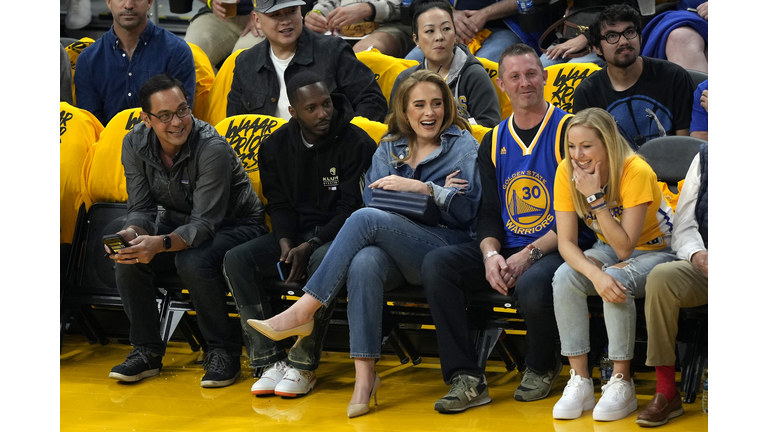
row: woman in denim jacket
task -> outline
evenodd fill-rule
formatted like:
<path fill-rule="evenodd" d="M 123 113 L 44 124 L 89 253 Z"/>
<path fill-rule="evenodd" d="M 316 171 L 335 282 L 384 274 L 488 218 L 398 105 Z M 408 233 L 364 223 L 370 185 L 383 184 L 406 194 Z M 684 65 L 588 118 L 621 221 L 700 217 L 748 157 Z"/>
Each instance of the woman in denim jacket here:
<path fill-rule="evenodd" d="M 451 92 L 440 76 L 426 69 L 415 73 L 403 82 L 395 96 L 394 113 L 388 118 L 388 132 L 374 156 L 371 167 L 366 176 L 366 186 L 363 197 L 366 204 L 370 203 L 373 188 L 419 193 L 432 196 L 441 211 L 440 226 L 429 226 L 415 222 L 401 215 L 372 208 L 359 209 L 347 220 L 328 251 L 328 256 L 306 284 L 304 296 L 286 311 L 266 321 L 248 320 L 249 324 L 268 337 L 277 340 L 296 335 L 300 337 L 311 333 L 315 311 L 331 302 L 346 282 L 348 297 L 348 314 L 350 333 L 350 355 L 355 359 L 356 385 L 347 413 L 350 418 L 367 413 L 371 396 L 375 396 L 381 381 L 374 368 L 375 359 L 380 356 L 383 292 L 407 282 L 416 285 L 421 284 L 421 266 L 424 256 L 434 248 L 470 241 L 475 231 L 476 215 L 481 195 L 479 172 L 476 164 L 478 144 L 469 131 L 469 124 L 459 116 Z"/>

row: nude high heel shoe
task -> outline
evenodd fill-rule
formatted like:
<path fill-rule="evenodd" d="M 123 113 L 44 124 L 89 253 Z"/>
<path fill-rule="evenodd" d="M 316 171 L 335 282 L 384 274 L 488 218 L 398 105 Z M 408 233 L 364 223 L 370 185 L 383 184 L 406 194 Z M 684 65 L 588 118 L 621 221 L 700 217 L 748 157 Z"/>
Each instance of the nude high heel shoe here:
<path fill-rule="evenodd" d="M 363 404 L 350 404 L 347 410 L 348 418 L 352 418 L 366 414 L 370 411 L 370 402 L 371 396 L 374 400 L 374 405 L 378 405 L 377 400 L 377 392 L 381 385 L 381 381 L 379 375 L 375 371 L 375 376 L 374 385 L 369 396 L 368 402 Z"/>
<path fill-rule="evenodd" d="M 282 331 L 276 331 L 264 321 L 260 320 L 250 319 L 246 321 L 250 326 L 261 333 L 268 338 L 277 341 L 293 336 L 299 336 L 294 346 L 294 347 L 298 344 L 302 337 L 310 335 L 312 333 L 314 326 L 314 319 L 312 319 L 307 323 Z"/>

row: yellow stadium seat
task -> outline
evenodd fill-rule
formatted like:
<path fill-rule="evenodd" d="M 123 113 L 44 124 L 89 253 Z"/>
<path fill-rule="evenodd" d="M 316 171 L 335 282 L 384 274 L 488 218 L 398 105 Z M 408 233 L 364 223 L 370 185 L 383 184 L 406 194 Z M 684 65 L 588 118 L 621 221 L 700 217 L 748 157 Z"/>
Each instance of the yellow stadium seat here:
<path fill-rule="evenodd" d="M 372 121 L 364 117 L 357 116 L 352 119 L 351 123 L 359 127 L 365 131 L 376 143 L 378 145 L 381 139 L 387 131 L 387 125 L 383 123 Z"/>
<path fill-rule="evenodd" d="M 137 124 L 141 122 L 140 113 L 142 108 L 131 108 L 120 112 L 113 117 L 103 130 L 97 143 L 91 146 L 83 166 L 81 181 L 81 188 L 86 210 L 95 202 L 126 202 L 128 198 L 124 170 L 121 160 L 123 138 Z"/>
<path fill-rule="evenodd" d="M 194 104 L 192 113 L 196 118 L 207 121 L 209 100 L 209 94 L 214 81 L 215 75 L 209 59 L 203 50 L 196 45 L 188 43 L 192 51 L 195 64 L 196 78 L 196 89 L 194 97 Z"/>
<path fill-rule="evenodd" d="M 545 68 L 548 73 L 548 75 L 544 90 L 544 96 L 547 101 L 569 113 L 573 113 L 573 96 L 576 88 L 585 78 L 601 68 L 593 63 L 563 63 Z"/>
<path fill-rule="evenodd" d="M 379 50 L 374 48 L 356 54 L 357 58 L 373 71 L 375 78 L 381 89 L 384 96 L 389 104 L 392 87 L 398 75 L 403 71 L 418 64 L 416 60 L 407 60 L 382 54 Z"/>
<path fill-rule="evenodd" d="M 72 89 L 73 99 L 76 106 L 75 91 L 74 78 L 76 66 L 77 59 L 80 53 L 86 48 L 95 42 L 93 38 L 85 37 L 78 41 L 71 44 L 65 47 L 65 49 L 69 57 L 73 80 L 73 87 Z"/>
<path fill-rule="evenodd" d="M 484 58 L 476 57 L 482 64 L 494 85 L 498 98 L 500 102 L 501 118 L 505 119 L 511 115 L 513 111 L 511 104 L 507 95 L 500 89 L 496 83 L 496 79 L 498 76 L 498 63 Z"/>
<path fill-rule="evenodd" d="M 212 125 L 217 125 L 227 117 L 227 97 L 229 93 L 233 79 L 233 73 L 235 65 L 235 59 L 243 50 L 241 49 L 231 54 L 224 62 L 215 77 L 208 96 L 208 112 L 205 120 Z"/>
<path fill-rule="evenodd" d="M 60 102 L 60 243 L 72 243 L 78 209 L 83 202 L 81 187 L 81 175 L 83 168 L 83 164 L 90 149 L 98 139 L 104 128 L 99 121 L 89 112 L 75 107 L 65 102 Z"/>
<path fill-rule="evenodd" d="M 216 129 L 218 133 L 225 137 L 243 163 L 244 168 L 250 179 L 253 187 L 262 203 L 267 204 L 263 192 L 260 177 L 258 161 L 258 153 L 261 143 L 276 130 L 288 121 L 281 118 L 265 115 L 249 114 L 251 115 L 239 115 L 226 118 L 216 124 Z M 266 215 L 266 223 L 271 229 L 270 216 Z"/>

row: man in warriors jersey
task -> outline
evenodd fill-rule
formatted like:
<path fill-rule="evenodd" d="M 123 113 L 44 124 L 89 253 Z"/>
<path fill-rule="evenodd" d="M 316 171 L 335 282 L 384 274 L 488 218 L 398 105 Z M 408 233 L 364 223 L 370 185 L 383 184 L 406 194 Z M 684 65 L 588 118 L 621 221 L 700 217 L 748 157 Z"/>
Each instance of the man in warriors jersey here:
<path fill-rule="evenodd" d="M 478 156 L 483 192 L 476 241 L 437 249 L 425 257 L 422 275 L 437 333 L 443 378 L 453 386 L 446 396 L 436 402 L 435 409 L 441 412 L 456 412 L 490 402 L 483 370 L 478 364 L 473 342 L 470 338 L 464 307 L 464 291 L 493 289 L 515 301 L 527 324 L 527 341 L 530 348 L 526 360 L 527 369 L 514 398 L 520 401 L 539 400 L 547 396 L 562 367 L 556 349 L 557 330 L 553 306 L 551 281 L 555 270 L 564 262 L 557 251 L 553 202 L 553 180 L 564 147 L 566 127 L 571 115 L 544 100 L 543 90 L 547 75 L 535 50 L 523 44 L 516 44 L 506 48 L 500 57 L 498 85 L 509 97 L 515 113 L 485 135 Z"/>

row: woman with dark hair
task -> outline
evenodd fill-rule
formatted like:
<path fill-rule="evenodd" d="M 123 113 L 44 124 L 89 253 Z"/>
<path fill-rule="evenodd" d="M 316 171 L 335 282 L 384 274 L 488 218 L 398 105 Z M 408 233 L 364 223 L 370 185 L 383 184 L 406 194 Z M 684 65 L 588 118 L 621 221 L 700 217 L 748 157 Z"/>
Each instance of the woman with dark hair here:
<path fill-rule="evenodd" d="M 572 419 L 580 417 L 583 411 L 593 409 L 593 420 L 610 421 L 622 419 L 637 408 L 637 400 L 629 369 L 634 352 L 636 318 L 635 299 L 644 297 L 646 277 L 656 265 L 675 260 L 670 244 L 673 212 L 662 196 L 654 171 L 641 157 L 635 154 L 618 130 L 616 123 L 609 113 L 599 108 L 589 108 L 579 112 L 572 118 L 567 130 L 568 150 L 556 173 L 554 192 L 559 252 L 566 262 L 557 269 L 553 278 L 553 291 L 555 314 L 561 342 L 561 354 L 569 358 L 571 378 L 565 388 L 562 397 L 554 406 L 553 417 L 557 419 Z M 594 390 L 588 367 L 588 354 L 590 350 L 588 296 L 602 297 L 608 340 L 608 356 L 614 363 L 613 375 L 604 387 L 599 403 L 595 404 Z M 597 233 L 598 240 L 590 250 L 582 251 L 578 245 L 578 218 Z"/>
<path fill-rule="evenodd" d="M 470 241 L 474 234 L 476 215 L 481 194 L 479 172 L 476 164 L 478 144 L 469 131 L 469 124 L 458 115 L 450 90 L 439 75 L 427 70 L 416 72 L 404 81 L 394 97 L 393 111 L 388 120 L 388 132 L 374 155 L 371 167 L 366 175 L 363 199 L 368 205 L 374 188 L 430 195 L 440 209 L 441 221 L 437 227 L 416 222 L 402 215 L 373 208 L 360 209 L 349 217 L 326 254 L 330 259 L 325 259 L 304 287 L 305 294 L 287 310 L 266 321 L 248 320 L 250 325 L 268 337 L 276 340 L 309 334 L 314 326 L 313 315 L 318 308 L 328 306 L 346 282 L 348 301 L 348 316 L 350 332 L 350 356 L 354 358 L 356 373 L 355 389 L 347 413 L 350 418 L 368 413 L 370 398 L 375 396 L 382 382 L 374 369 L 375 358 L 380 357 L 383 292 L 406 282 L 421 285 L 421 266 L 424 256 L 434 248 Z"/>
<path fill-rule="evenodd" d="M 394 95 L 403 80 L 418 70 L 428 69 L 439 74 L 449 86 L 459 111 L 459 115 L 472 123 L 491 128 L 497 125 L 501 120 L 501 111 L 499 101 L 493 84 L 481 62 L 473 56 L 466 45 L 455 43 L 456 36 L 451 5 L 446 0 L 427 0 L 420 2 L 418 0 L 411 5 L 413 23 L 412 28 L 414 41 L 424 54 L 424 59 L 419 64 L 401 72 L 395 81 L 392 90 Z"/>

